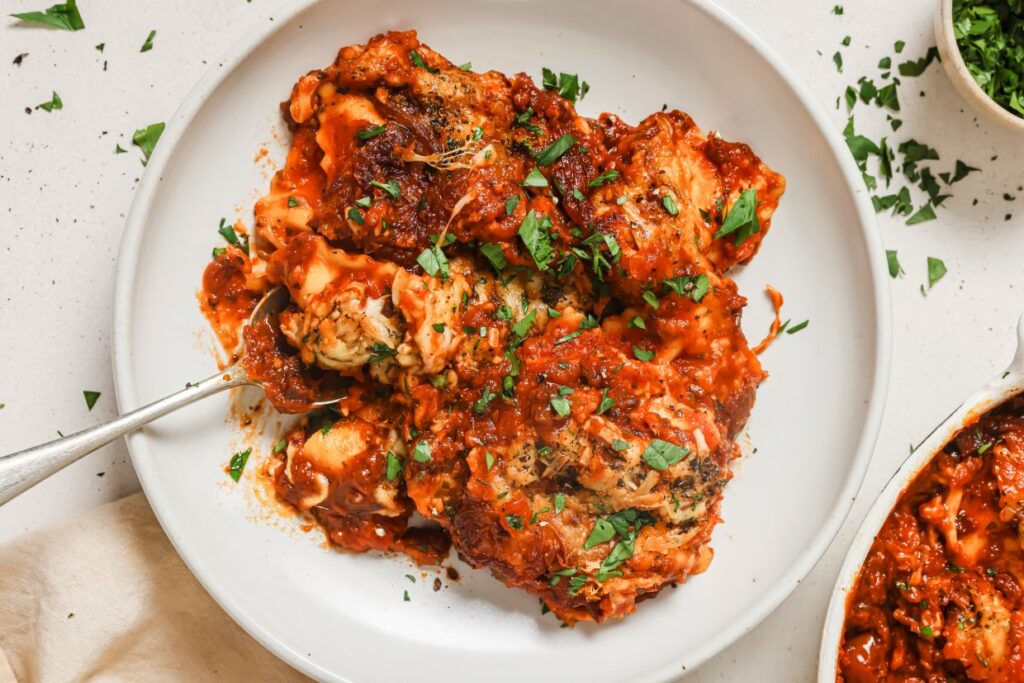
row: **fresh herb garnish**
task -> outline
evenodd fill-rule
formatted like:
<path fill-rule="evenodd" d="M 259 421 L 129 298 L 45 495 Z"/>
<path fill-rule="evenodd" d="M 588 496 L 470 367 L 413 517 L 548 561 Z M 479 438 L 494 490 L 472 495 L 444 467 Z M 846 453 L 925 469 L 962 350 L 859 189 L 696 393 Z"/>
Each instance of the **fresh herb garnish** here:
<path fill-rule="evenodd" d="M 223 237 L 225 241 L 232 245 L 236 246 L 246 253 L 249 254 L 249 243 L 247 235 L 240 235 L 235 229 L 233 225 L 228 223 L 225 218 L 221 218 L 218 228 L 218 233 Z"/>
<path fill-rule="evenodd" d="M 551 238 L 550 230 L 552 223 L 550 219 L 544 215 L 537 214 L 535 210 L 531 209 L 521 223 L 517 233 L 529 253 L 532 257 L 539 270 L 543 271 L 548 269 L 554 254 Z"/>
<path fill-rule="evenodd" d="M 537 313 L 536 309 L 530 309 L 524 316 L 522 319 L 512 326 L 511 330 L 513 334 L 520 338 L 525 338 L 528 333 L 533 326 L 536 320 Z"/>
<path fill-rule="evenodd" d="M 135 131 L 132 138 L 132 142 L 141 149 L 144 158 L 142 162 L 144 166 L 147 164 L 155 147 L 165 128 L 165 124 L 162 122 L 149 125 L 143 129 L 139 129 Z"/>
<path fill-rule="evenodd" d="M 809 319 L 792 326 L 787 326 L 786 333 L 791 335 L 796 333 L 806 328 L 809 324 Z"/>
<path fill-rule="evenodd" d="M 609 396 L 609 389 L 605 388 L 602 392 L 600 402 L 596 412 L 596 414 L 600 415 L 608 411 L 614 406 L 615 402 L 616 401 Z"/>
<path fill-rule="evenodd" d="M 672 216 L 676 216 L 680 213 L 674 197 L 669 194 L 667 194 L 662 197 L 662 204 L 665 210 Z"/>
<path fill-rule="evenodd" d="M 26 22 L 49 26 L 55 28 L 72 31 L 82 30 L 85 26 L 76 4 L 76 0 L 68 0 L 64 3 L 56 4 L 42 11 L 11 14 L 11 16 Z"/>
<path fill-rule="evenodd" d="M 634 345 L 632 348 L 633 354 L 636 359 L 644 362 L 648 362 L 654 358 L 655 354 L 653 351 L 648 351 Z"/>
<path fill-rule="evenodd" d="M 368 361 L 372 364 L 379 363 L 389 358 L 393 358 L 397 356 L 397 350 L 386 344 L 377 342 L 370 346 L 371 354 Z"/>
<path fill-rule="evenodd" d="M 537 164 L 542 167 L 550 166 L 576 144 L 576 140 L 571 134 L 565 134 L 553 143 L 542 150 L 537 158 Z"/>
<path fill-rule="evenodd" d="M 401 189 L 396 180 L 390 180 L 386 182 L 374 181 L 370 182 L 371 185 L 380 189 L 384 192 L 393 200 L 399 199 L 401 195 Z"/>
<path fill-rule="evenodd" d="M 156 30 L 151 30 L 148 35 L 143 44 L 139 52 L 143 53 L 152 50 L 153 46 L 153 42 L 156 35 Z"/>
<path fill-rule="evenodd" d="M 544 187 L 548 187 L 549 185 L 547 178 L 542 174 L 538 168 L 533 168 L 527 175 L 521 184 L 524 187 L 534 187 L 539 188 Z"/>
<path fill-rule="evenodd" d="M 642 459 L 653 469 L 659 471 L 665 471 L 669 467 L 679 462 L 689 454 L 691 450 L 660 439 L 653 439 L 642 454 Z"/>
<path fill-rule="evenodd" d="M 436 73 L 439 71 L 428 66 L 417 50 L 413 49 L 408 52 L 408 55 L 413 65 L 426 70 L 431 73 Z"/>
<path fill-rule="evenodd" d="M 561 513 L 565 506 L 565 495 L 562 493 L 556 493 L 553 497 L 553 510 L 556 515 Z"/>
<path fill-rule="evenodd" d="M 248 459 L 251 453 L 251 449 L 248 448 L 243 451 L 237 452 L 232 456 L 229 465 L 229 475 L 235 482 L 239 481 Z"/>
<path fill-rule="evenodd" d="M 542 69 L 542 84 L 545 89 L 557 91 L 559 95 L 574 103 L 583 98 L 589 90 L 589 85 L 586 81 L 580 82 L 578 75 L 574 74 L 569 74 L 562 72 L 557 75 L 552 71 L 546 67 Z"/>
<path fill-rule="evenodd" d="M 273 454 L 277 455 L 283 452 L 286 448 L 288 443 L 286 439 L 280 439 L 274 446 L 272 450 Z"/>
<path fill-rule="evenodd" d="M 512 529 L 518 531 L 523 529 L 523 518 L 519 515 L 510 513 L 505 515 L 505 521 L 508 526 Z"/>
<path fill-rule="evenodd" d="M 371 127 L 358 130 L 356 136 L 359 140 L 364 141 L 371 139 L 383 133 L 386 129 L 385 124 Z"/>
<path fill-rule="evenodd" d="M 925 56 L 917 60 L 911 60 L 901 63 L 898 68 L 900 75 L 907 77 L 916 77 L 921 75 L 933 61 L 939 57 L 938 49 L 933 46 L 928 49 Z M 954 31 L 956 34 L 956 28 L 954 25 Z"/>
<path fill-rule="evenodd" d="M 412 458 L 419 463 L 425 463 L 431 460 L 430 444 L 426 441 L 419 441 L 414 448 Z"/>
<path fill-rule="evenodd" d="M 590 188 L 598 188 L 609 182 L 616 180 L 620 176 L 620 172 L 616 170 L 609 170 L 603 172 L 592 180 L 588 182 L 587 187 Z"/>
<path fill-rule="evenodd" d="M 897 250 L 886 250 L 886 255 L 889 274 L 894 279 L 905 274 L 898 260 Z"/>
<path fill-rule="evenodd" d="M 435 245 L 423 250 L 417 258 L 417 262 L 427 274 L 445 280 L 450 276 L 450 265 L 447 258 L 439 246 Z"/>
<path fill-rule="evenodd" d="M 482 415 L 485 411 L 487 407 L 497 395 L 497 394 L 491 391 L 489 387 L 485 386 L 480 398 L 474 403 L 473 408 L 477 414 Z"/>
<path fill-rule="evenodd" d="M 50 112 L 54 110 L 59 110 L 63 109 L 63 103 L 59 95 L 54 91 L 52 91 L 51 100 L 37 105 L 37 108 L 41 108 L 45 111 Z"/>
<path fill-rule="evenodd" d="M 87 408 L 91 411 L 99 397 L 101 396 L 101 392 L 86 390 L 84 390 L 83 393 L 85 401 Z"/>
<path fill-rule="evenodd" d="M 751 188 L 742 192 L 729 210 L 719 230 L 714 233 L 713 238 L 717 239 L 735 233 L 736 235 L 734 243 L 737 247 L 752 235 L 760 231 L 760 226 L 756 211 L 757 200 L 756 190 Z"/>
<path fill-rule="evenodd" d="M 710 287 L 710 278 L 705 274 L 701 274 L 697 276 L 685 276 L 673 278 L 668 278 L 663 280 L 663 285 L 670 290 L 683 297 L 689 298 L 696 303 L 700 303 L 709 291 Z"/>
<path fill-rule="evenodd" d="M 484 243 L 479 248 L 480 252 L 489 262 L 495 271 L 499 273 L 506 268 L 508 264 L 501 245 L 497 243 Z"/>
<path fill-rule="evenodd" d="M 947 274 L 947 269 L 943 261 L 940 259 L 932 257 L 927 257 L 928 288 L 931 288 L 943 278 Z"/>

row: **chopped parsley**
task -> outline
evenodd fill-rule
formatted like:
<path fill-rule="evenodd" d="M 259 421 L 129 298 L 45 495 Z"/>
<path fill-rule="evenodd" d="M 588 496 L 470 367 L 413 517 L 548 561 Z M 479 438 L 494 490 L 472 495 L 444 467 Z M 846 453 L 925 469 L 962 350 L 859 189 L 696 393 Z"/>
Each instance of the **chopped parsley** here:
<path fill-rule="evenodd" d="M 385 131 L 386 127 L 385 125 L 380 125 L 361 129 L 357 131 L 356 136 L 359 140 L 364 141 L 371 139 L 381 134 Z"/>
<path fill-rule="evenodd" d="M 488 471 L 492 469 L 495 461 L 493 454 L 489 451 L 485 451 L 485 461 L 486 467 Z"/>
<path fill-rule="evenodd" d="M 320 431 L 323 436 L 325 436 L 328 434 L 335 423 L 335 421 L 330 419 L 325 419 L 320 427 Z"/>
<path fill-rule="evenodd" d="M 629 327 L 646 330 L 647 328 L 646 324 L 643 318 L 639 316 L 634 316 L 628 323 Z"/>
<path fill-rule="evenodd" d="M 11 16 L 28 23 L 34 23 L 64 30 L 75 31 L 84 29 L 85 26 L 76 4 L 76 0 L 68 0 L 64 3 L 56 4 L 42 11 L 37 11 L 11 14 Z"/>
<path fill-rule="evenodd" d="M 571 403 L 569 399 L 561 395 L 556 395 L 550 399 L 550 405 L 559 416 L 564 417 L 568 416 L 571 412 Z"/>
<path fill-rule="evenodd" d="M 466 62 L 458 66 L 458 68 L 462 71 L 470 71 L 472 68 L 472 63 L 470 62 Z"/>
<path fill-rule="evenodd" d="M 370 346 L 371 354 L 368 361 L 372 364 L 379 363 L 387 359 L 397 356 L 397 350 L 384 343 L 376 342 Z"/>
<path fill-rule="evenodd" d="M 415 461 L 419 463 L 425 463 L 431 461 L 431 452 L 429 442 L 420 440 L 414 448 L 412 456 Z"/>
<path fill-rule="evenodd" d="M 528 333 L 533 326 L 536 320 L 537 313 L 536 309 L 530 309 L 524 316 L 522 319 L 512 326 L 511 330 L 513 334 L 520 338 L 525 338 Z"/>
<path fill-rule="evenodd" d="M 101 395 L 101 392 L 86 390 L 83 393 L 85 401 L 87 408 L 91 411 L 96 403 L 96 402 Z"/>
<path fill-rule="evenodd" d="M 155 147 L 165 128 L 165 124 L 161 122 L 150 125 L 143 129 L 139 129 L 135 131 L 132 137 L 133 144 L 139 147 L 143 154 L 143 165 L 147 164 Z"/>
<path fill-rule="evenodd" d="M 672 195 L 667 194 L 662 197 L 662 204 L 664 209 L 672 216 L 676 216 L 680 213 L 675 199 Z"/>
<path fill-rule="evenodd" d="M 760 231 L 760 226 L 756 211 L 756 190 L 751 188 L 742 192 L 730 209 L 718 231 L 713 234 L 714 240 L 736 233 L 734 244 L 739 247 L 750 236 Z"/>
<path fill-rule="evenodd" d="M 652 351 L 648 351 L 634 345 L 632 348 L 633 354 L 636 359 L 643 362 L 649 362 L 655 357 L 655 353 Z"/>
<path fill-rule="evenodd" d="M 929 289 L 939 282 L 947 273 L 947 269 L 943 261 L 937 258 L 931 257 L 927 257 L 927 262 L 928 284 Z"/>
<path fill-rule="evenodd" d="M 517 194 L 508 199 L 505 203 L 505 215 L 511 216 L 514 212 L 521 199 L 521 195 Z"/>
<path fill-rule="evenodd" d="M 153 49 L 153 42 L 156 35 L 156 30 L 151 30 L 148 35 L 143 44 L 139 52 L 143 53 L 149 51 Z"/>
<path fill-rule="evenodd" d="M 37 108 L 41 108 L 45 111 L 50 112 L 54 110 L 59 110 L 63 109 L 63 103 L 59 95 L 54 91 L 52 91 L 51 100 L 37 105 Z"/>
<path fill-rule="evenodd" d="M 600 402 L 596 412 L 596 414 L 600 415 L 608 411 L 614 406 L 615 402 L 609 395 L 609 389 L 605 388 L 602 392 Z"/>
<path fill-rule="evenodd" d="M 553 71 L 545 67 L 542 70 L 542 84 L 544 89 L 557 91 L 559 95 L 574 103 L 583 98 L 589 90 L 589 85 L 586 81 L 580 82 L 578 75 L 574 74 L 569 74 L 562 72 L 556 75 Z"/>
<path fill-rule="evenodd" d="M 705 273 L 697 276 L 685 276 L 673 278 L 667 278 L 663 280 L 663 285 L 680 296 L 690 299 L 696 303 L 700 303 L 709 291 L 710 285 L 710 279 Z"/>
<path fill-rule="evenodd" d="M 929 638 L 933 637 L 934 635 L 933 629 L 929 625 L 925 625 L 920 628 L 920 635 L 924 637 Z"/>
<path fill-rule="evenodd" d="M 551 241 L 550 229 L 553 223 L 547 216 L 537 214 L 535 210 L 531 209 L 521 223 L 517 233 L 540 271 L 547 270 L 553 258 L 554 252 Z"/>
<path fill-rule="evenodd" d="M 907 77 L 916 77 L 921 75 L 933 61 L 937 59 L 939 55 L 937 48 L 933 46 L 928 49 L 925 56 L 917 60 L 911 60 L 901 63 L 898 67 L 899 75 Z M 954 31 L 956 34 L 956 27 L 954 24 Z"/>
<path fill-rule="evenodd" d="M 616 170 L 609 170 L 603 172 L 595 178 L 587 183 L 587 188 L 597 188 L 615 180 L 620 176 L 620 172 Z"/>
<path fill-rule="evenodd" d="M 642 297 L 645 302 L 654 309 L 657 310 L 660 306 L 660 302 L 654 292 L 650 290 L 644 290 Z"/>
<path fill-rule="evenodd" d="M 905 274 L 898 260 L 897 250 L 886 250 L 886 255 L 889 275 L 894 279 Z"/>
<path fill-rule="evenodd" d="M 298 207 L 300 204 L 298 200 L 293 196 L 289 196 L 287 200 L 287 206 L 290 208 Z"/>
<path fill-rule="evenodd" d="M 524 128 L 532 133 L 540 135 L 544 133 L 543 129 L 530 122 L 530 120 L 534 114 L 534 110 L 529 107 L 526 111 L 516 116 L 515 121 L 516 125 Z"/>
<path fill-rule="evenodd" d="M 491 391 L 490 388 L 485 386 L 480 398 L 474 403 L 473 408 L 476 413 L 482 415 L 485 411 L 487 407 L 497 395 L 497 394 Z"/>
<path fill-rule="evenodd" d="M 444 280 L 448 278 L 450 274 L 450 266 L 447 258 L 439 246 L 435 245 L 423 250 L 417 258 L 417 262 L 428 275 Z"/>
<path fill-rule="evenodd" d="M 229 464 L 229 475 L 235 482 L 239 481 L 248 459 L 251 453 L 251 449 L 248 448 L 243 451 L 236 452 L 232 457 Z"/>
<path fill-rule="evenodd" d="M 1016 0 L 994 0 L 987 2 L 976 0 L 963 0 L 953 5 L 953 29 L 960 51 L 968 70 L 981 89 L 999 105 L 1017 115 L 1024 117 L 1024 81 L 1021 77 L 1024 72 L 1024 7 Z"/>
<path fill-rule="evenodd" d="M 542 174 L 538 168 L 533 168 L 525 178 L 521 184 L 524 187 L 534 187 L 539 188 L 544 187 L 548 187 L 549 185 L 547 178 Z"/>
<path fill-rule="evenodd" d="M 386 181 L 388 182 L 371 181 L 371 185 L 380 189 L 393 200 L 399 199 L 401 195 L 401 189 L 397 181 L 393 180 Z"/>
<path fill-rule="evenodd" d="M 787 326 L 786 333 L 791 335 L 796 333 L 806 328 L 809 324 L 809 319 L 792 326 Z"/>
<path fill-rule="evenodd" d="M 576 144 L 576 140 L 571 134 L 565 134 L 553 143 L 542 150 L 537 158 L 537 164 L 542 167 L 551 165 Z"/>
<path fill-rule="evenodd" d="M 496 243 L 484 243 L 479 248 L 480 252 L 488 261 L 498 274 L 506 268 L 508 264 L 501 245 Z"/>
<path fill-rule="evenodd" d="M 679 462 L 690 453 L 690 449 L 659 439 L 653 439 L 642 454 L 642 459 L 653 469 L 657 471 L 666 471 L 670 466 Z"/>
<path fill-rule="evenodd" d="M 519 515 L 510 513 L 505 515 L 505 521 L 508 527 L 517 531 L 523 529 L 523 518 Z"/>
<path fill-rule="evenodd" d="M 439 71 L 428 66 L 417 50 L 413 49 L 408 52 L 410 60 L 414 66 L 424 69 L 431 73 L 436 73 Z"/>
<path fill-rule="evenodd" d="M 238 247 L 247 254 L 249 251 L 248 237 L 245 235 L 241 235 L 237 232 L 232 224 L 227 223 L 226 219 L 221 218 L 219 223 L 218 232 L 224 239 L 228 243 Z"/>
<path fill-rule="evenodd" d="M 386 479 L 390 482 L 398 478 L 403 469 L 402 459 L 389 450 L 386 454 Z"/>
<path fill-rule="evenodd" d="M 553 510 L 556 515 L 561 513 L 565 506 L 565 495 L 562 493 L 556 493 L 553 498 Z"/>
<path fill-rule="evenodd" d="M 272 450 L 273 454 L 277 455 L 281 453 L 286 449 L 287 445 L 287 439 L 280 439 L 274 446 Z"/>

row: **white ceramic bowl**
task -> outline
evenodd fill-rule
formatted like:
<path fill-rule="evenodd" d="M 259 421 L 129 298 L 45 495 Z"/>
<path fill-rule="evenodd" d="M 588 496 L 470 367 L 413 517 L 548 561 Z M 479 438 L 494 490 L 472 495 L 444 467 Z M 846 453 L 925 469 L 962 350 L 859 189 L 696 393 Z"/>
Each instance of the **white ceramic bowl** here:
<path fill-rule="evenodd" d="M 818 103 L 748 29 L 706 0 L 632 0 L 627 9 L 617 0 L 353 0 L 297 3 L 267 18 L 219 61 L 171 119 L 140 184 L 119 255 L 115 308 L 114 367 L 120 409 L 130 409 L 212 372 L 211 339 L 194 297 L 222 216 L 251 221 L 251 203 L 266 188 L 268 170 L 252 162 L 261 146 L 280 164 L 288 138 L 277 109 L 299 75 L 332 62 L 340 45 L 359 43 L 386 29 L 418 27 L 423 40 L 459 64 L 471 59 L 475 69 L 539 74 L 544 66 L 579 74 L 593 86 L 580 108 L 587 116 L 610 110 L 633 122 L 665 105 L 688 110 L 701 125 L 747 143 L 788 178 L 788 189 L 760 254 L 737 276 L 741 291 L 752 299 L 743 319 L 748 337 L 757 341 L 767 329 L 772 313 L 762 288 L 769 282 L 786 295 L 785 316 L 811 323 L 797 335 L 785 335 L 762 356 L 769 373 L 747 428 L 756 454 L 739 462 L 728 488 L 710 570 L 644 604 L 622 623 L 564 629 L 530 596 L 456 562 L 463 580 L 434 593 L 407 560 L 331 552 L 308 535 L 272 527 L 248 492 L 254 463 L 270 451 L 271 433 L 256 443 L 243 483 L 235 486 L 222 470 L 231 453 L 248 444 L 228 420 L 228 397 L 214 397 L 131 435 L 128 442 L 141 483 L 168 536 L 198 579 L 238 623 L 287 662 L 316 678 L 340 681 L 490 681 L 667 681 L 691 670 L 757 624 L 791 592 L 821 556 L 850 508 L 875 441 L 888 379 L 890 344 L 889 277 L 867 193 L 845 145 Z"/>
<path fill-rule="evenodd" d="M 1024 391 L 1024 316 L 1017 326 L 1018 347 L 1014 358 L 1006 371 L 974 393 L 918 446 L 889 481 L 870 508 L 851 544 L 832 593 L 826 619 L 819 657 L 818 683 L 836 683 L 838 654 L 850 593 L 855 585 L 865 558 L 878 533 L 904 490 L 940 450 L 962 429 L 969 418 L 983 414 Z"/>
<path fill-rule="evenodd" d="M 991 99 L 980 87 L 967 69 L 953 32 L 952 0 L 939 0 L 934 25 L 936 41 L 944 70 L 954 86 L 967 102 L 977 111 L 990 120 L 996 122 L 1009 129 L 1024 133 L 1024 118 L 1011 113 Z"/>

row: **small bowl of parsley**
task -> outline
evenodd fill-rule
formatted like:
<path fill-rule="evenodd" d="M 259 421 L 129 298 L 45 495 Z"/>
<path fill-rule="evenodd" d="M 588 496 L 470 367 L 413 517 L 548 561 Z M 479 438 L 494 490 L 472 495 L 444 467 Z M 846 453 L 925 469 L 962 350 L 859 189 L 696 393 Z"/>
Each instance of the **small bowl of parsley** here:
<path fill-rule="evenodd" d="M 940 0 L 935 29 L 938 48 L 945 71 L 957 89 L 972 106 L 987 117 L 1011 129 L 1024 133 L 1024 0 Z"/>

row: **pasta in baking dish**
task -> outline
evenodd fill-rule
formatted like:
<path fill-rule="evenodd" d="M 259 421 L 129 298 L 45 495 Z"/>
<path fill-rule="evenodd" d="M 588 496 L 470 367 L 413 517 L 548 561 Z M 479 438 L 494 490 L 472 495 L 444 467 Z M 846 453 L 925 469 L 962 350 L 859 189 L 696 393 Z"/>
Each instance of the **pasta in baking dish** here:
<path fill-rule="evenodd" d="M 408 32 L 392 32 L 341 50 L 332 66 L 301 76 L 281 110 L 293 136 L 286 162 L 256 206 L 251 246 L 242 240 L 217 255 L 204 273 L 203 310 L 231 348 L 246 314 L 269 287 L 285 285 L 293 302 L 275 327 L 260 324 L 244 330 L 250 374 L 262 379 L 279 410 L 303 412 L 323 379 L 343 375 L 351 385 L 336 411 L 313 413 L 275 448 L 274 482 L 280 497 L 316 518 L 336 545 L 352 551 L 403 551 L 422 563 L 438 563 L 453 546 L 465 561 L 537 596 L 566 623 L 625 616 L 643 599 L 706 568 L 730 461 L 740 453 L 734 439 L 750 413 L 763 371 L 738 325 L 745 300 L 725 272 L 755 256 L 785 185 L 747 146 L 707 134 L 679 110 L 654 113 L 633 127 L 611 114 L 585 119 L 573 106 L 590 87 L 575 76 L 546 71 L 540 88 L 526 74 L 477 73 L 451 63 Z M 408 523 L 415 512 L 430 523 Z"/>
<path fill-rule="evenodd" d="M 903 493 L 873 543 L 850 596 L 837 668 L 837 681 L 851 683 L 874 681 L 973 681 L 1016 682 L 1024 680 L 1024 562 L 1021 555 L 1024 515 L 1024 397 L 1018 396 L 987 414 L 975 416 L 920 472 Z"/>

